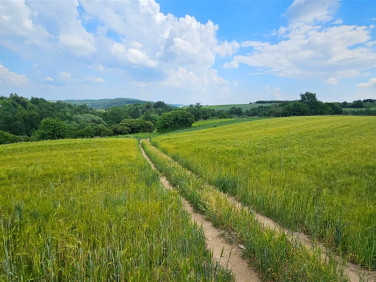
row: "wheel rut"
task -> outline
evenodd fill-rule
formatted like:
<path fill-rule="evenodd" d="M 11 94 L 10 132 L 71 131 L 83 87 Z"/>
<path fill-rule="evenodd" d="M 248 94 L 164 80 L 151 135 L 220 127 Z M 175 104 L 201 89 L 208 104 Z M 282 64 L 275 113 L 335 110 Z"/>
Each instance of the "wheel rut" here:
<path fill-rule="evenodd" d="M 301 232 L 295 232 L 288 229 L 282 226 L 274 220 L 252 210 L 251 212 L 254 214 L 256 220 L 265 228 L 278 232 L 283 233 L 291 240 L 296 240 L 308 249 L 313 250 L 315 246 L 319 248 L 322 252 L 322 256 L 323 260 L 327 260 L 329 254 L 336 259 L 339 264 L 343 264 L 344 260 L 340 257 L 335 254 L 321 243 L 314 244 L 308 235 Z M 349 262 L 345 262 L 343 272 L 351 282 L 366 281 L 376 281 L 376 271 L 372 271 L 365 269 L 358 265 Z M 245 206 L 235 198 L 225 193 L 223 193 L 236 207 L 241 208 Z M 199 177 L 194 173 L 188 169 L 184 168 L 189 174 Z M 163 153 L 167 157 L 172 161 L 176 161 L 169 156 Z M 208 184 L 206 185 L 208 186 L 214 187 Z"/>
<path fill-rule="evenodd" d="M 226 232 L 217 228 L 202 215 L 194 211 L 194 210 L 187 200 L 181 197 L 182 203 L 184 208 L 191 217 L 191 221 L 202 227 L 204 232 L 206 244 L 209 250 L 211 250 L 213 255 L 213 259 L 223 267 L 226 268 L 232 272 L 236 281 L 245 281 L 256 282 L 261 281 L 257 273 L 251 269 L 247 261 L 242 254 L 242 249 L 237 245 L 229 243 L 223 235 Z M 161 182 L 166 189 L 173 190 L 173 188 L 167 179 L 159 171 L 143 150 L 142 146 L 140 145 L 141 152 L 152 168 L 155 171 L 159 174 Z"/>

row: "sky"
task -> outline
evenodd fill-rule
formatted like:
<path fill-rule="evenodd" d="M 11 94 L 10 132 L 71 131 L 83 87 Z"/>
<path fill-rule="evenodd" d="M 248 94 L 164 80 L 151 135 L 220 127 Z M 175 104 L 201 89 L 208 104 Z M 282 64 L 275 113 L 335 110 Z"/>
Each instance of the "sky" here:
<path fill-rule="evenodd" d="M 122 97 L 179 104 L 193 104 L 198 102 L 205 105 L 249 103 L 259 100 L 288 100 L 299 99 L 299 95 L 308 91 L 316 93 L 319 100 L 329 102 L 351 101 L 376 97 L 376 1 L 372 0 L 203 0 L 53 0 L 34 1 L 10 0 L 0 0 L 0 95 L 7 96 L 12 92 L 24 97 L 40 97 L 50 100 L 115 98 Z"/>

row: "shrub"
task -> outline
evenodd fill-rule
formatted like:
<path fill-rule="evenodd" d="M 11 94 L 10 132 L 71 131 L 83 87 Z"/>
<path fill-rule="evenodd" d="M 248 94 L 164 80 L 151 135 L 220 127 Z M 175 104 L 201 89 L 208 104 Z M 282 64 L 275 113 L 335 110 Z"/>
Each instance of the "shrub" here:
<path fill-rule="evenodd" d="M 162 114 L 162 115 L 158 120 L 156 126 L 158 132 L 164 132 L 189 127 L 191 127 L 194 121 L 194 119 L 193 115 L 188 112 L 184 110 L 176 110 L 174 111 L 169 112 Z"/>
<path fill-rule="evenodd" d="M 85 138 L 102 137 L 109 136 L 113 135 L 113 131 L 105 126 L 101 124 L 90 124 L 85 127 L 76 131 L 75 133 L 75 137 L 80 138 Z"/>
<path fill-rule="evenodd" d="M 132 131 L 131 130 L 128 126 L 118 124 L 116 125 L 111 126 L 111 130 L 113 131 L 114 135 L 121 135 L 128 134 Z"/>
<path fill-rule="evenodd" d="M 128 127 L 130 130 L 129 134 L 130 133 L 149 132 L 153 132 L 154 128 L 154 126 L 152 122 L 143 120 L 144 119 L 125 119 L 121 121 L 119 125 L 123 127 Z"/>
<path fill-rule="evenodd" d="M 24 142 L 29 140 L 30 139 L 26 136 L 20 136 L 14 135 L 10 133 L 0 130 L 0 144 L 6 144 L 20 142 Z"/>
<path fill-rule="evenodd" d="M 57 118 L 47 118 L 43 119 L 37 131 L 34 133 L 34 137 L 38 140 L 62 139 L 66 137 L 68 127 L 66 123 L 63 121 Z"/>

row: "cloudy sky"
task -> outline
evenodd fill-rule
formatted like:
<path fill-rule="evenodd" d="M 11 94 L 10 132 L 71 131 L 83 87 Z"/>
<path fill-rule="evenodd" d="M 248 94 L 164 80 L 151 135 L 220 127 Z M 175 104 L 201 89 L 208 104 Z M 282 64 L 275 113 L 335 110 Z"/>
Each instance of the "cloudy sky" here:
<path fill-rule="evenodd" d="M 48 100 L 127 97 L 153 101 L 162 100 L 170 103 L 187 104 L 199 102 L 206 104 L 246 103 L 263 99 L 298 99 L 300 94 L 308 91 L 317 93 L 319 99 L 325 101 L 349 101 L 376 97 L 376 1 L 372 0 L 216 0 L 123 0 L 111 1 L 89 0 L 46 0 L 42 1 L 0 0 L 0 96 L 15 93 L 25 97 L 42 97 Z"/>

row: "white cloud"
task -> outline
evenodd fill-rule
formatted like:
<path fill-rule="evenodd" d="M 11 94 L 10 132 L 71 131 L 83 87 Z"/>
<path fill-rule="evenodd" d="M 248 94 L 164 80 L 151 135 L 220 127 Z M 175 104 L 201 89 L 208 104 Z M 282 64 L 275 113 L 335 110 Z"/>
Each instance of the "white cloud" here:
<path fill-rule="evenodd" d="M 13 85 L 17 86 L 21 84 L 26 84 L 28 81 L 27 77 L 25 75 L 21 75 L 11 71 L 5 67 L 5 66 L 0 63 L 0 84 L 6 84 Z"/>
<path fill-rule="evenodd" d="M 340 1 L 338 0 L 315 1 L 309 0 L 295 0 L 288 9 L 286 14 L 290 17 L 290 23 L 303 23 L 326 22 L 332 19 L 334 14 L 340 5 Z"/>
<path fill-rule="evenodd" d="M 62 33 L 58 36 L 60 45 L 65 49 L 69 50 L 69 51 L 77 56 L 84 56 L 89 55 L 95 51 L 94 36 L 86 32 L 83 28 L 79 28 L 61 32 Z"/>
<path fill-rule="evenodd" d="M 47 78 L 46 76 L 44 80 L 46 81 L 53 82 L 54 80 L 52 77 L 48 76 Z"/>
<path fill-rule="evenodd" d="M 157 66 L 157 62 L 152 60 L 142 51 L 137 49 L 131 48 L 126 49 L 125 45 L 120 43 L 114 42 L 111 51 L 111 53 L 115 56 L 120 60 L 124 62 L 130 63 L 136 65 L 144 66 L 149 67 L 155 67 Z M 132 44 L 133 46 L 141 48 L 143 44 Z"/>
<path fill-rule="evenodd" d="M 87 77 L 83 78 L 83 81 L 91 83 L 103 83 L 106 81 L 103 78 L 99 77 Z"/>
<path fill-rule="evenodd" d="M 277 34 L 279 40 L 275 43 L 270 42 L 248 41 L 241 43 L 241 48 L 252 48 L 248 54 L 235 56 L 232 61 L 225 64 L 225 68 L 235 68 L 242 64 L 257 68 L 269 73 L 284 77 L 307 79 L 320 79 L 331 85 L 337 84 L 340 79 L 359 76 L 365 71 L 376 67 L 376 52 L 372 49 L 373 43 L 370 28 L 365 26 L 347 25 L 334 25 L 330 23 L 324 24 L 331 20 L 338 23 L 332 16 L 339 5 L 339 1 L 319 1 L 297 0 L 289 7 L 290 24 L 286 27 L 281 27 Z"/>
<path fill-rule="evenodd" d="M 72 79 L 71 78 L 71 73 L 67 72 L 60 72 L 60 75 L 59 75 L 61 79 L 66 80 Z"/>
<path fill-rule="evenodd" d="M 226 41 L 222 43 L 214 48 L 215 53 L 223 57 L 232 55 L 238 50 L 240 46 L 238 42 L 234 41 L 230 42 L 230 43 Z"/>
<path fill-rule="evenodd" d="M 25 1 L 19 0 L 14 0 L 10 1 L 0 1 L 0 45 L 4 46 L 14 51 L 20 51 L 23 46 L 27 46 L 34 45 L 39 46 L 44 44 L 49 37 L 48 33 L 43 26 L 34 22 L 35 15 L 31 8 L 26 5 Z"/>
<path fill-rule="evenodd" d="M 375 84 L 376 86 L 376 78 L 371 78 L 368 82 L 365 83 L 361 83 L 357 84 L 358 87 L 363 88 L 369 88 L 374 86 Z"/>
<path fill-rule="evenodd" d="M 333 77 L 331 77 L 326 80 L 325 81 L 326 84 L 333 85 L 337 85 L 338 83 L 337 78 Z"/>

